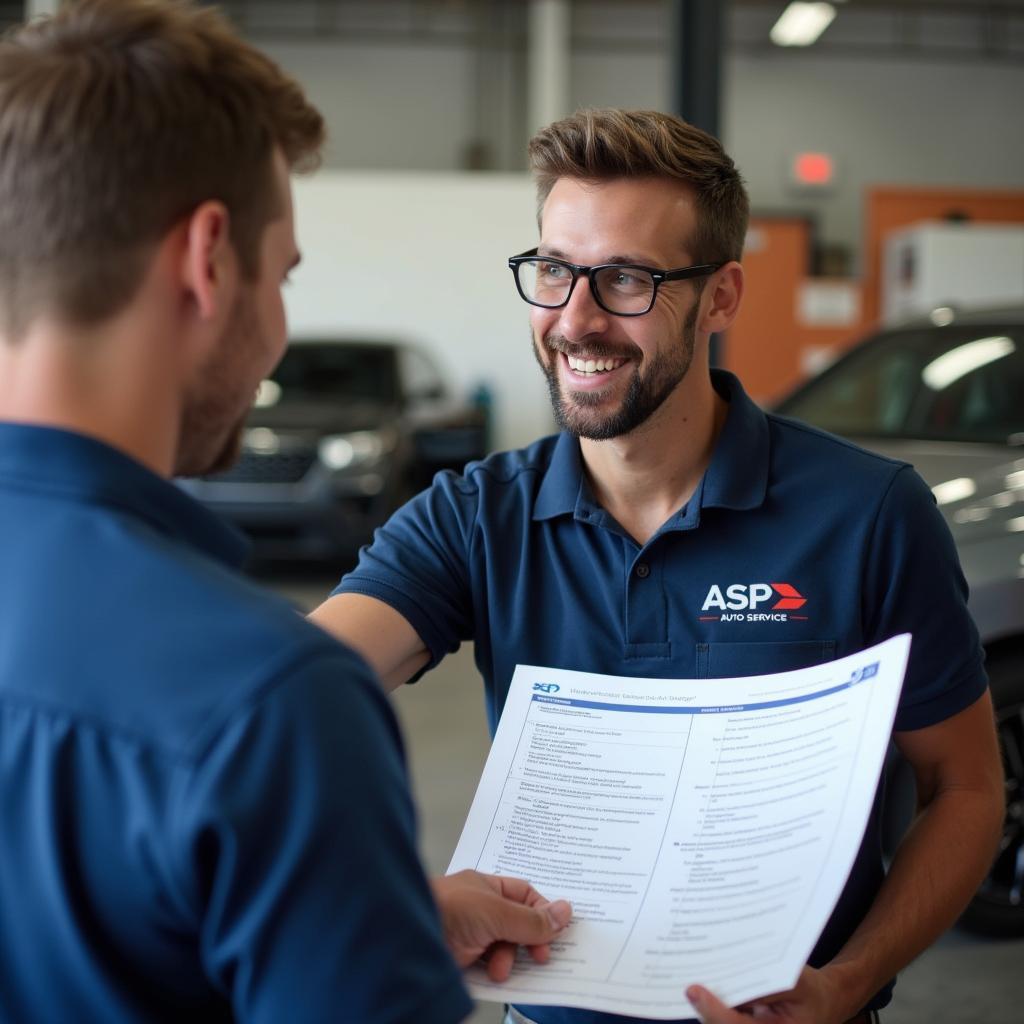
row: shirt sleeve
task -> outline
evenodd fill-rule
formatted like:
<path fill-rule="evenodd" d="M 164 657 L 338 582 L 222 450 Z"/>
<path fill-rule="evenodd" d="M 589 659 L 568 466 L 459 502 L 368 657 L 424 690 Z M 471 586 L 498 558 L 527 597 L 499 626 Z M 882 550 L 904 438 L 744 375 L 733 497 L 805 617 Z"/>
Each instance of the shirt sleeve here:
<path fill-rule="evenodd" d="M 895 474 L 879 511 L 866 570 L 864 619 L 869 643 L 876 643 L 900 633 L 911 633 L 912 641 L 907 672 L 895 722 L 896 731 L 918 729 L 941 722 L 969 706 L 982 695 L 987 686 L 979 634 L 967 608 L 968 589 L 951 534 L 926 483 L 907 465 Z"/>
<path fill-rule="evenodd" d="M 474 480 L 446 471 L 438 474 L 431 486 L 394 513 L 387 523 L 376 531 L 372 544 L 362 550 L 357 568 L 343 578 L 332 594 L 357 593 L 377 598 L 396 609 L 416 631 L 432 656 L 420 676 L 474 635 L 472 590 L 469 565 L 480 496 Z"/>
<path fill-rule="evenodd" d="M 265 690 L 257 701 L 218 733 L 180 793 L 177 816 L 182 876 L 197 919 L 203 965 L 213 985 L 223 992 L 239 1021 L 299 1024 L 333 1021 L 406 1022 L 412 1020 L 442 1024 L 464 1020 L 472 1008 L 458 969 L 444 945 L 438 913 L 416 853 L 414 816 L 396 722 L 383 694 L 362 662 L 339 648 L 339 654 L 307 658 Z"/>

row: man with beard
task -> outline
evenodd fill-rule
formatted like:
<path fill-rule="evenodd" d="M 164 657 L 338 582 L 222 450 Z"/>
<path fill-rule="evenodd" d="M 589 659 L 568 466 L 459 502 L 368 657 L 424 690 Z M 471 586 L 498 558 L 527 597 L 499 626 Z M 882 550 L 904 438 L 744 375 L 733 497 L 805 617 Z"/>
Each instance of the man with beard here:
<path fill-rule="evenodd" d="M 880 855 L 878 805 L 846 888 L 795 990 L 733 1012 L 698 985 L 687 993 L 706 1021 L 740 1022 L 750 1018 L 817 1024 L 870 1020 L 890 999 L 893 976 L 952 923 L 984 876 L 999 836 L 1002 813 L 1001 771 L 981 654 L 951 538 L 927 488 L 911 468 L 756 408 L 733 375 L 709 368 L 709 337 L 730 327 L 741 303 L 748 201 L 740 176 L 717 140 L 673 117 L 652 112 L 584 111 L 540 131 L 529 147 L 540 199 L 540 245 L 509 260 L 519 293 L 530 306 L 534 352 L 548 383 L 561 434 L 444 475 L 391 519 L 314 618 L 353 644 L 391 687 L 415 679 L 465 640 L 474 640 L 492 726 L 497 722 L 516 663 L 617 675 L 661 678 L 728 677 L 795 669 L 852 653 L 903 631 L 915 634 L 894 739 L 915 769 L 923 811 L 885 877 Z M 508 1011 L 512 1024 L 609 1024 L 626 1018 L 567 1008 L 523 1006 Z"/>
<path fill-rule="evenodd" d="M 174 486 L 169 476 L 210 472 L 231 462 L 254 389 L 282 355 L 287 330 L 280 288 L 297 256 L 289 174 L 314 162 L 323 141 L 323 121 L 293 80 L 237 37 L 212 9 L 164 0 L 83 0 L 0 41 L 0 703 L 0 1018 L 6 1021 L 254 1021 L 457 1022 L 472 1010 L 458 969 L 486 953 L 492 976 L 506 978 L 519 940 L 540 960 L 571 912 L 567 904 L 548 904 L 525 882 L 468 872 L 434 883 L 440 916 L 415 853 L 415 828 L 396 721 L 364 661 L 233 571 L 244 551 L 237 536 Z"/>

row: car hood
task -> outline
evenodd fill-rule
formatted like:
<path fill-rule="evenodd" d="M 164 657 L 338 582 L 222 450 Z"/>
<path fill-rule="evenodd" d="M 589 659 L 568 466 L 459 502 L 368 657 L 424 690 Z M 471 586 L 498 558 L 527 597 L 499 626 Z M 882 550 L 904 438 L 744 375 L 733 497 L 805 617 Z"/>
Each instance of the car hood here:
<path fill-rule="evenodd" d="M 309 402 L 283 403 L 272 407 L 251 409 L 246 422 L 247 428 L 266 428 L 294 437 L 307 437 L 312 440 L 325 435 L 377 429 L 394 424 L 399 414 L 397 407 L 387 403 L 354 402 L 349 399 L 340 399 L 335 402 Z"/>
<path fill-rule="evenodd" d="M 854 443 L 891 458 L 909 462 L 931 487 L 959 478 L 977 479 L 981 477 L 989 478 L 993 473 L 998 473 L 1018 459 L 1024 459 L 1024 450 L 1010 449 L 1004 446 L 967 443 L 922 441 L 905 439 L 851 437 Z"/>
<path fill-rule="evenodd" d="M 936 498 L 954 537 L 965 573 L 973 589 L 996 581 L 1011 582 L 1018 588 L 1024 565 L 1024 449 L 967 443 L 855 439 L 856 443 L 885 455 L 911 463 L 936 493 Z"/>
<path fill-rule="evenodd" d="M 970 589 L 969 606 L 985 642 L 1019 634 L 1024 620 L 1024 449 L 964 443 L 861 439 L 857 443 L 886 455 L 912 463 L 936 494 L 936 498 L 951 530 Z"/>
<path fill-rule="evenodd" d="M 959 544 L 1006 531 L 1009 520 L 1024 516 L 1024 449 L 984 444 L 865 438 L 851 438 L 855 443 L 884 455 L 910 463 L 933 490 L 938 488 L 936 496 Z M 962 496 L 954 497 L 942 487 L 952 481 L 966 481 L 961 486 Z"/>

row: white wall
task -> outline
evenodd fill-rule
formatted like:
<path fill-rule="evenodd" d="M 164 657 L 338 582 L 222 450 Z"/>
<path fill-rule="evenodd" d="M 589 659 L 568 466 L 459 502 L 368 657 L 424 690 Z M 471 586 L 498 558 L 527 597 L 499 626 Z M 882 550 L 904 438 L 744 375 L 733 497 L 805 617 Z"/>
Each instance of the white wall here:
<path fill-rule="evenodd" d="M 456 388 L 465 394 L 484 381 L 494 392 L 495 444 L 502 448 L 519 446 L 554 430 L 544 381 L 531 353 L 527 307 L 516 293 L 507 258 L 536 244 L 535 197 L 527 175 L 469 174 L 367 174 L 326 171 L 295 183 L 297 235 L 303 260 L 286 292 L 291 334 L 295 338 L 341 334 L 374 337 L 391 336 L 418 342 L 435 356 Z"/>
<path fill-rule="evenodd" d="M 348 45 L 335 41 L 328 43 L 268 43 L 260 39 L 259 45 L 301 81 L 312 101 L 325 115 L 328 132 L 326 166 L 345 169 L 452 170 L 460 168 L 462 151 L 473 135 L 473 100 L 474 56 L 469 50 L 455 46 L 371 45 Z"/>

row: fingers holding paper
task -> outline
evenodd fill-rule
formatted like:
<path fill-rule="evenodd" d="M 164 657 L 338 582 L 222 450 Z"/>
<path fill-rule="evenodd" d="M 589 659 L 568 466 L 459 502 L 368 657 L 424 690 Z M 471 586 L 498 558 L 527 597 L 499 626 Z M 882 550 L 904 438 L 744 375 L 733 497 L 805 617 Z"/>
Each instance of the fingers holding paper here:
<path fill-rule="evenodd" d="M 510 976 L 518 945 L 525 945 L 536 962 L 545 963 L 550 953 L 550 942 L 570 923 L 572 908 L 565 900 L 550 902 L 524 880 L 465 870 L 433 881 L 434 895 L 439 907 L 446 941 L 457 963 L 464 967 L 484 958 L 489 979 L 496 982 L 505 981 Z"/>
<path fill-rule="evenodd" d="M 836 992 L 824 972 L 805 966 L 794 989 L 754 1000 L 734 1009 L 729 1007 L 703 986 L 693 985 L 687 988 L 686 995 L 699 1015 L 703 1024 L 749 1024 L 751 1019 L 779 1024 L 838 1024 L 849 1019 L 849 1012 L 840 1007 Z"/>

